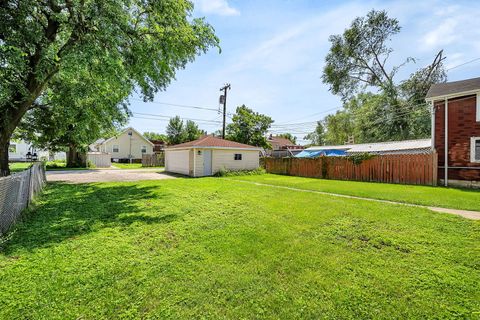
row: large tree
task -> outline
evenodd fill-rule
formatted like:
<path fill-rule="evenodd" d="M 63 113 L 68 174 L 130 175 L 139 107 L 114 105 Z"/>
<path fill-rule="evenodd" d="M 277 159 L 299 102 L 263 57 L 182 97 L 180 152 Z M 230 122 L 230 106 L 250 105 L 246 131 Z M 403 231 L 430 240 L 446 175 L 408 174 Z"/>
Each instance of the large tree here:
<path fill-rule="evenodd" d="M 67 166 L 71 167 L 80 166 L 85 163 L 85 158 L 80 155 L 88 150 L 88 145 L 99 138 L 112 135 L 127 122 L 129 113 L 127 104 L 123 102 L 129 94 L 129 87 L 117 81 L 103 81 L 99 74 L 88 72 L 84 69 L 76 69 L 74 75 L 63 73 L 54 79 L 44 93 L 42 101 L 48 102 L 48 104 L 29 110 L 23 118 L 17 130 L 18 134 L 24 139 L 29 141 L 38 147 L 48 149 L 52 151 L 67 150 Z"/>
<path fill-rule="evenodd" d="M 331 132 L 332 128 L 327 122 L 336 122 L 341 117 L 347 117 L 357 123 L 353 126 L 357 128 L 363 125 L 364 129 L 362 136 L 356 136 L 356 141 L 365 141 L 377 139 L 395 140 L 424 137 L 428 133 L 430 124 L 428 108 L 424 101 L 425 95 L 431 84 L 446 81 L 446 76 L 443 65 L 443 51 L 439 52 L 431 64 L 414 72 L 408 79 L 398 81 L 396 77 L 400 68 L 415 59 L 407 57 L 402 64 L 394 66 L 388 60 L 394 49 L 387 44 L 401 29 L 398 20 L 388 17 L 387 12 L 371 10 L 365 17 L 357 17 L 341 35 L 334 35 L 330 37 L 331 47 L 326 59 L 322 80 L 330 86 L 330 90 L 335 94 L 340 95 L 344 103 L 344 110 L 326 120 L 327 140 L 341 141 L 351 128 L 347 126 L 338 126 L 339 133 Z M 359 106 L 352 108 L 352 104 L 360 103 L 368 103 L 365 107 Z M 370 91 L 375 92 L 375 96 L 361 95 Z M 331 139 L 332 135 L 336 133 L 339 137 Z M 366 116 L 361 113 L 367 112 Z"/>
<path fill-rule="evenodd" d="M 167 139 L 168 137 L 168 143 L 172 145 L 179 144 L 185 142 L 186 138 L 185 130 L 183 120 L 178 116 L 176 116 L 170 119 L 166 129 Z"/>
<path fill-rule="evenodd" d="M 187 120 L 185 126 L 184 131 L 185 129 L 185 142 L 190 141 L 196 140 L 196 139 L 200 138 L 201 135 L 204 134 L 204 131 L 200 130 L 198 126 L 195 122 L 191 120 Z"/>
<path fill-rule="evenodd" d="M 167 135 L 159 133 L 153 132 L 145 132 L 144 131 L 143 136 L 150 140 L 157 140 L 165 142 L 169 141 Z"/>
<path fill-rule="evenodd" d="M 303 138 L 306 140 L 310 141 L 311 146 L 312 145 L 316 145 L 318 146 L 325 145 L 325 134 L 324 123 L 321 121 L 317 121 L 317 124 L 314 131 L 310 133 L 309 133 Z"/>
<path fill-rule="evenodd" d="M 241 106 L 237 107 L 236 112 L 232 118 L 232 123 L 228 124 L 226 129 L 227 133 L 227 139 L 230 140 L 242 143 L 265 148 L 271 148 L 266 138 L 267 132 L 273 122 L 272 118 L 262 114 L 255 112 L 244 105 Z"/>
<path fill-rule="evenodd" d="M 10 138 L 24 116 L 30 110 L 36 109 L 43 110 L 42 106 L 49 104 L 45 93 L 53 81 L 74 73 L 76 69 L 86 69 L 94 75 L 108 75 L 104 81 L 114 80 L 126 85 L 130 92 L 136 87 L 145 99 L 152 99 L 155 92 L 164 89 L 175 75 L 176 70 L 183 67 L 197 55 L 218 44 L 212 28 L 203 19 L 191 18 L 193 4 L 187 0 L 111 0 L 107 1 L 85 0 L 52 0 L 48 1 L 30 0 L 5 0 L 0 2 L 0 84 L 0 175 L 8 175 L 8 147 Z"/>

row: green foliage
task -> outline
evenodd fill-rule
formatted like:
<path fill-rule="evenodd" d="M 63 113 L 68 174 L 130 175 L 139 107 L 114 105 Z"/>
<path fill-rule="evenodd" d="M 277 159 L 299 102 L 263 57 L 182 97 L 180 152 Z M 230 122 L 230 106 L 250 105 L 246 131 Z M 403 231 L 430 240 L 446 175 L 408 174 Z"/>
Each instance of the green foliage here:
<path fill-rule="evenodd" d="M 199 129 L 198 125 L 193 121 L 191 120 L 187 120 L 185 126 L 185 142 L 192 141 L 197 139 L 200 138 L 203 133 L 203 131 Z"/>
<path fill-rule="evenodd" d="M 294 136 L 290 133 L 281 133 L 283 134 L 279 134 L 278 137 L 280 137 L 288 139 L 292 144 L 296 144 L 296 140 L 297 140 L 296 136 Z"/>
<path fill-rule="evenodd" d="M 266 138 L 267 132 L 273 122 L 272 118 L 254 111 L 244 105 L 243 105 L 236 108 L 236 112 L 232 118 L 232 123 L 228 124 L 226 130 L 227 139 L 230 140 L 246 144 L 266 148 L 271 148 Z"/>
<path fill-rule="evenodd" d="M 214 177 L 223 177 L 240 176 L 261 175 L 266 173 L 266 170 L 263 168 L 259 168 L 252 170 L 228 170 L 223 167 L 219 169 L 219 171 L 215 173 Z"/>
<path fill-rule="evenodd" d="M 20 172 L 25 170 L 29 168 L 32 164 L 28 162 L 17 162 L 13 163 L 9 163 L 10 171 L 14 173 L 16 172 Z"/>
<path fill-rule="evenodd" d="M 409 57 L 401 65 L 389 67 L 388 58 L 394 49 L 387 45 L 389 40 L 401 30 L 397 19 L 387 17 L 387 12 L 371 10 L 365 17 L 356 18 L 348 29 L 341 35 L 334 35 L 330 36 L 331 47 L 326 59 L 326 64 L 323 75 L 323 81 L 330 86 L 332 92 L 341 96 L 344 103 L 342 110 L 325 118 L 326 136 L 326 144 L 342 144 L 353 136 L 356 143 L 376 141 L 385 141 L 424 138 L 430 134 L 430 113 L 423 99 L 431 84 L 446 81 L 446 75 L 443 65 L 443 51 L 439 52 L 431 64 L 414 72 L 408 79 L 398 82 L 394 79 L 400 68 L 407 63 L 415 60 Z M 369 89 L 375 93 L 368 93 Z"/>
<path fill-rule="evenodd" d="M 166 130 L 168 143 L 172 145 L 178 144 L 195 140 L 201 137 L 201 135 L 206 133 L 204 131 L 199 129 L 198 125 L 192 120 L 187 120 L 185 124 L 182 119 L 178 116 L 174 116 L 176 117 L 171 118 L 167 126 Z"/>
<path fill-rule="evenodd" d="M 176 116 L 170 119 L 166 129 L 167 139 L 168 137 L 168 143 L 171 145 L 179 144 L 185 142 L 186 138 L 186 134 L 183 121 L 179 116 Z"/>
<path fill-rule="evenodd" d="M 329 40 L 332 43 L 330 51 L 326 57 L 326 65 L 324 68 L 323 81 L 330 86 L 331 91 L 335 94 L 339 94 L 346 100 L 356 93 L 368 86 L 378 87 L 385 92 L 391 92 L 393 85 L 393 77 L 397 72 L 399 67 L 394 67 L 388 72 L 385 67 L 385 63 L 393 49 L 387 46 L 386 42 L 390 40 L 392 36 L 398 33 L 401 29 L 397 20 L 393 18 L 389 18 L 386 11 L 380 11 L 372 10 L 364 17 L 357 17 L 351 24 L 350 28 L 345 30 L 343 35 L 332 35 Z"/>
<path fill-rule="evenodd" d="M 66 162 L 62 160 L 58 161 L 58 160 L 54 161 L 49 161 L 45 162 L 46 167 L 47 169 L 51 169 L 66 168 Z"/>
<path fill-rule="evenodd" d="M 87 161 L 87 168 L 93 169 L 97 167 L 96 166 L 92 161 L 88 160 Z"/>
<path fill-rule="evenodd" d="M 316 126 L 315 131 L 308 134 L 304 137 L 305 140 L 309 140 L 310 144 L 319 146 L 320 145 L 324 145 L 326 144 L 325 135 L 324 123 L 321 121 L 317 121 L 317 125 Z"/>
<path fill-rule="evenodd" d="M 168 139 L 167 135 L 159 133 L 151 132 L 144 132 L 143 135 L 146 138 L 150 140 L 157 140 L 167 142 L 168 140 Z"/>
<path fill-rule="evenodd" d="M 346 159 L 352 162 L 356 165 L 358 165 L 362 163 L 363 161 L 368 160 L 369 160 L 375 157 L 376 156 L 368 153 L 358 153 L 360 154 L 355 154 L 347 156 Z"/>
<path fill-rule="evenodd" d="M 29 119 L 34 120 L 48 118 L 44 114 L 50 105 L 67 109 L 75 109 L 94 104 L 99 97 L 101 101 L 97 106 L 97 118 L 102 118 L 105 105 L 113 108 L 124 101 L 136 87 L 145 100 L 151 100 L 156 92 L 165 88 L 175 76 L 176 71 L 183 68 L 198 55 L 204 53 L 211 47 L 218 47 L 219 40 L 214 34 L 213 28 L 201 18 L 193 18 L 193 2 L 185 0 L 143 1 L 139 0 L 83 1 L 46 1 L 28 0 L 22 1 L 6 0 L 0 7 L 0 60 L 2 64 L 0 71 L 0 82 L 2 86 L 0 93 L 0 175 L 5 173 L 5 154 L 10 138 L 25 114 L 30 110 L 36 109 L 39 114 Z M 73 104 L 55 101 L 66 92 L 82 91 L 81 98 Z M 105 122 L 119 114 L 108 110 Z M 62 127 L 74 126 L 76 122 L 67 122 Z M 81 83 L 93 81 L 89 88 Z"/>
<path fill-rule="evenodd" d="M 265 319 L 388 319 L 474 318 L 479 308 L 478 253 L 480 234 L 478 222 L 416 208 L 332 197 L 215 178 L 83 184 L 52 183 L 2 246 L 0 253 L 0 318 L 5 319 L 159 319 L 246 319 L 254 317 Z M 478 193 L 475 198 L 470 192 L 449 193 L 450 189 L 401 186 L 399 196 L 419 196 L 418 189 L 437 201 L 447 199 L 459 201 L 466 195 L 478 206 Z M 373 195 L 384 194 L 389 185 L 345 182 L 343 191 L 365 191 L 364 185 L 378 185 Z M 234 178 L 263 181 L 275 178 L 272 174 Z M 290 179 L 312 180 L 318 185 L 324 185 L 325 180 L 282 177 Z"/>

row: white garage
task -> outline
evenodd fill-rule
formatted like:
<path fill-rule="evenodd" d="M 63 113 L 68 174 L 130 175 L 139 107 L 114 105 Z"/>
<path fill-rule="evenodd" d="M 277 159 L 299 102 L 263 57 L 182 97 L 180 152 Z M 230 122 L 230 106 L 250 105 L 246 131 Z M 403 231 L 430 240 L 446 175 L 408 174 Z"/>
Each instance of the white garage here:
<path fill-rule="evenodd" d="M 177 173 L 194 177 L 211 176 L 222 169 L 229 170 L 253 170 L 259 167 L 260 148 L 210 136 L 205 137 L 189 142 L 172 146 L 165 149 L 165 170 L 168 172 Z"/>

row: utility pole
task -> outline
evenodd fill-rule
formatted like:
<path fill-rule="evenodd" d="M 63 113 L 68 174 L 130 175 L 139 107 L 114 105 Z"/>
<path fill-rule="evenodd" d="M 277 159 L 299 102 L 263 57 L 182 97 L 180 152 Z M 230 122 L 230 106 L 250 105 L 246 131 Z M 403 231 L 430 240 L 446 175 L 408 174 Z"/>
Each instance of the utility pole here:
<path fill-rule="evenodd" d="M 220 91 L 223 91 L 223 95 L 220 96 L 220 101 L 221 105 L 223 102 L 223 120 L 222 135 L 222 139 L 225 139 L 226 120 L 226 106 L 227 94 L 227 90 L 229 90 L 231 89 L 231 85 L 227 83 L 221 88 L 220 87 Z"/>

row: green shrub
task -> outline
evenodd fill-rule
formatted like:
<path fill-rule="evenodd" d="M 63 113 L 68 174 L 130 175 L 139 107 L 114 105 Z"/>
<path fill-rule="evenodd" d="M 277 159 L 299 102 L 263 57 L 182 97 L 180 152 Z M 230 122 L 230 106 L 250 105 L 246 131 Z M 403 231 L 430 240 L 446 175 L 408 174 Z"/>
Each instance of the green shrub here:
<path fill-rule="evenodd" d="M 265 169 L 259 167 L 259 168 L 252 170 L 228 170 L 224 168 L 221 168 L 214 176 L 218 177 L 239 176 L 257 175 L 261 175 L 266 173 Z"/>
<path fill-rule="evenodd" d="M 371 159 L 376 156 L 368 153 L 360 153 L 358 154 L 354 154 L 346 157 L 346 159 L 351 161 L 356 165 L 360 165 L 363 161 Z"/>
<path fill-rule="evenodd" d="M 65 160 L 55 160 L 53 161 L 48 161 L 44 164 L 47 166 L 45 167 L 50 169 L 53 168 L 64 168 L 66 167 L 66 163 Z"/>
<path fill-rule="evenodd" d="M 88 160 L 87 163 L 87 168 L 96 168 L 96 165 L 90 160 Z"/>

